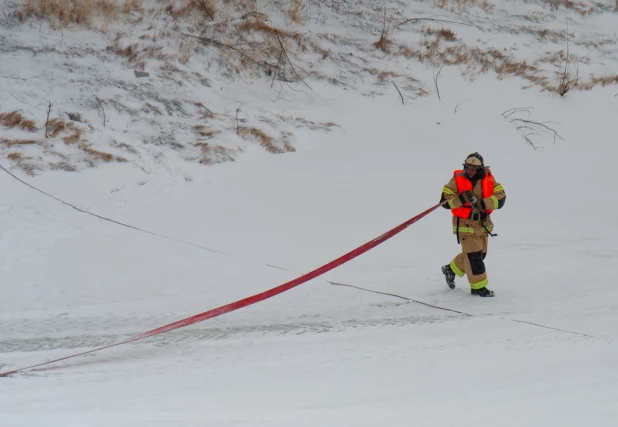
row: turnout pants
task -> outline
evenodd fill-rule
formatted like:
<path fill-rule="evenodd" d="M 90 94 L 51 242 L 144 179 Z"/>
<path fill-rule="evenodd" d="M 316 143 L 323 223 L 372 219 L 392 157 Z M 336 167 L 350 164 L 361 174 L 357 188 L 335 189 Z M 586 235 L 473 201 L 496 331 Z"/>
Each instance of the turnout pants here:
<path fill-rule="evenodd" d="M 480 289 L 486 287 L 488 282 L 484 261 L 487 254 L 488 244 L 488 235 L 484 233 L 480 235 L 469 234 L 467 235 L 460 235 L 460 240 L 462 248 L 462 252 L 457 255 L 450 263 L 451 268 L 459 278 L 466 275 L 472 289 Z"/>

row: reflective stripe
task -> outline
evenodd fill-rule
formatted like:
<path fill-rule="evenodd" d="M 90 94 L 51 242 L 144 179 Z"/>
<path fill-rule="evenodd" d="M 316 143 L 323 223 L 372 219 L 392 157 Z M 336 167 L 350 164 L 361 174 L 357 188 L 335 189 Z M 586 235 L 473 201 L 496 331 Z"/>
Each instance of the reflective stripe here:
<path fill-rule="evenodd" d="M 455 195 L 457 194 L 450 189 L 446 187 L 443 188 L 443 193 L 445 193 L 449 195 Z"/>
<path fill-rule="evenodd" d="M 452 262 L 451 260 L 450 266 L 453 272 L 459 277 L 463 277 L 465 273 L 460 270 L 456 265 L 453 260 Z"/>
<path fill-rule="evenodd" d="M 493 195 L 489 198 L 493 201 L 494 205 L 494 209 L 497 209 L 499 205 L 499 203 L 498 199 L 494 196 Z"/>
<path fill-rule="evenodd" d="M 471 283 L 470 285 L 472 289 L 479 290 L 477 289 L 485 288 L 488 284 L 488 280 L 486 277 L 485 279 L 476 283 Z"/>
<path fill-rule="evenodd" d="M 465 233 L 474 234 L 474 228 L 470 227 L 459 227 L 454 226 L 453 228 L 453 232 L 455 233 L 459 232 L 460 233 Z"/>
<path fill-rule="evenodd" d="M 501 191 L 503 191 L 503 187 L 500 183 L 500 185 L 498 185 L 493 188 L 494 192 Z"/>
<path fill-rule="evenodd" d="M 455 198 L 453 198 L 449 200 L 448 204 L 451 209 L 455 208 L 454 204 L 455 202 Z"/>

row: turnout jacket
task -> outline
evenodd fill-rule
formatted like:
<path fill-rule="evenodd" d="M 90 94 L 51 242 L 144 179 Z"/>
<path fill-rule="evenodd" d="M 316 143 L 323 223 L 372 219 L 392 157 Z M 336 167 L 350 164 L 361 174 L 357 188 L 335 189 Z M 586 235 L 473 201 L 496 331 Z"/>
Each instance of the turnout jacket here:
<path fill-rule="evenodd" d="M 449 200 L 443 207 L 451 210 L 453 214 L 453 234 L 465 234 L 481 235 L 492 232 L 493 228 L 491 212 L 504 206 L 506 195 L 502 185 L 497 182 L 488 167 L 480 171 L 474 179 L 470 180 L 463 170 L 455 170 L 450 181 L 443 187 L 441 201 Z M 474 207 L 467 202 L 463 203 L 458 194 L 465 191 L 470 191 L 478 198 L 478 203 Z"/>

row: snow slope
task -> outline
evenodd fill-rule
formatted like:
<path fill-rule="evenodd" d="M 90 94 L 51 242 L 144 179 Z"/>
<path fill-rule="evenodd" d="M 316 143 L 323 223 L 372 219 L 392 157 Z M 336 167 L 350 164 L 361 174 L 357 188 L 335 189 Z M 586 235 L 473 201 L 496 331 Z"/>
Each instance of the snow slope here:
<path fill-rule="evenodd" d="M 204 426 L 405 426 L 491 426 L 612 426 L 616 422 L 618 293 L 612 275 L 617 264 L 615 211 L 618 204 L 611 195 L 618 109 L 617 85 L 571 92 L 564 98 L 530 87 L 520 77 L 497 78 L 493 71 L 468 78 L 457 65 L 441 69 L 440 93 L 401 101 L 395 87 L 363 79 L 336 87 L 321 79 L 307 79 L 313 90 L 276 92 L 269 81 L 232 81 L 223 87 L 265 110 L 338 126 L 329 131 L 294 128 L 296 152 L 274 155 L 255 143 L 246 143 L 235 161 L 206 166 L 159 148 L 161 157 L 127 136 L 139 153 L 126 163 L 106 163 L 74 172 L 39 170 L 34 178 L 12 168 L 17 177 L 77 207 L 127 224 L 203 246 L 207 250 L 122 227 L 79 212 L 21 184 L 1 170 L 1 192 L 0 371 L 4 371 L 104 345 L 274 287 L 323 264 L 368 241 L 438 202 L 442 187 L 469 153 L 479 150 L 508 194 L 506 206 L 494 215 L 498 237 L 491 239 L 487 264 L 493 299 L 472 298 L 463 280 L 453 292 L 447 288 L 438 268 L 458 253 L 447 210 L 440 209 L 381 246 L 324 276 L 265 302 L 184 329 L 37 370 L 0 379 L 0 426 Z M 591 15 L 571 15 L 577 30 L 589 36 L 618 27 L 618 15 L 609 11 Z M 615 43 L 590 50 L 590 70 L 618 70 Z M 46 97 L 25 97 L 21 86 L 2 78 L 3 112 Z M 472 8 L 464 17 L 506 24 L 499 11 L 514 11 L 515 3 L 498 1 L 493 13 Z M 37 55 L 8 61 L 3 51 L 0 72 L 8 76 L 12 66 L 35 74 Z M 380 294 L 328 284 L 329 280 L 394 294 L 468 314 L 459 314 Z M 537 121 L 558 132 L 561 139 L 537 126 L 532 148 L 515 118 Z M 503 38 L 517 41 L 522 58 L 540 54 L 540 45 L 526 45 L 528 36 L 504 33 Z M 1 36 L 24 44 L 33 30 L 25 24 L 2 32 Z M 431 90 L 433 67 L 409 61 L 409 67 L 423 71 Z M 110 129 L 93 134 L 106 150 Z M 154 131 L 134 121 L 131 136 Z M 430 3 L 414 3 L 408 7 L 432 13 Z M 525 7 L 552 13 L 549 7 L 525 2 Z M 234 110 L 222 97 L 212 105 Z M 484 41 L 498 44 L 500 37 L 489 33 Z M 505 118 L 503 113 L 514 108 L 527 109 Z M 41 29 L 50 41 L 60 33 Z M 401 58 L 390 58 L 394 66 L 407 66 Z M 66 87 L 57 96 L 67 98 L 74 92 Z M 32 93 L 45 89 L 42 83 L 31 84 Z M 122 72 L 122 65 L 107 64 L 112 72 Z M 2 130 L 13 139 L 17 130 Z"/>

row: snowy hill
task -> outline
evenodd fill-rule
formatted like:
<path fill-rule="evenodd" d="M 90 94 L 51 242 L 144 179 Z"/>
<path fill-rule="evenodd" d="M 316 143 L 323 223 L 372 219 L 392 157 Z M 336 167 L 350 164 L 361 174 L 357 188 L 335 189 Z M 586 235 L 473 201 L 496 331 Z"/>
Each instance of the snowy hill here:
<path fill-rule="evenodd" d="M 201 426 L 384 426 L 510 425 L 613 426 L 618 412 L 613 401 L 618 380 L 618 295 L 614 271 L 618 264 L 616 202 L 612 196 L 618 104 L 618 5 L 613 1 L 257 1 L 141 1 L 91 3 L 91 9 L 42 9 L 46 2 L 27 1 L 22 5 L 4 2 L 0 32 L 0 164 L 15 177 L 1 170 L 0 372 L 10 370 L 109 344 L 275 287 L 348 252 L 439 202 L 441 189 L 470 152 L 480 151 L 507 192 L 506 207 L 494 215 L 498 237 L 491 239 L 487 264 L 493 299 L 473 298 L 462 279 L 449 291 L 439 268 L 459 252 L 447 210 L 439 209 L 389 241 L 320 278 L 261 303 L 183 329 L 36 370 L 0 379 L 0 426 Z M 82 213 L 60 202 L 142 230 L 129 228 Z M 331 285 L 330 280 L 370 290 Z"/>

